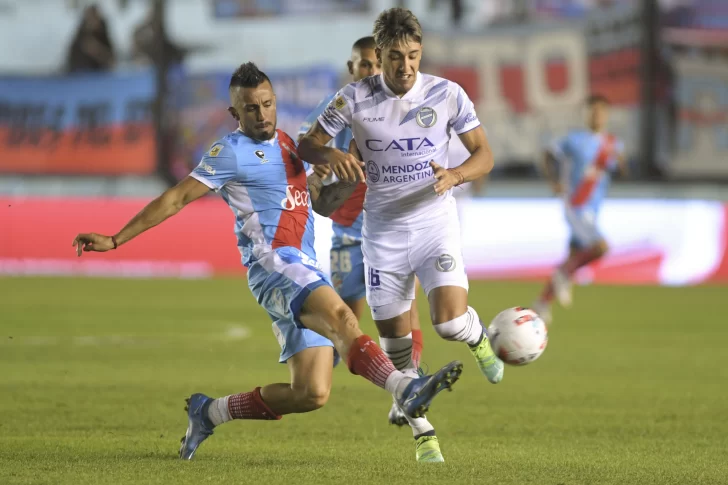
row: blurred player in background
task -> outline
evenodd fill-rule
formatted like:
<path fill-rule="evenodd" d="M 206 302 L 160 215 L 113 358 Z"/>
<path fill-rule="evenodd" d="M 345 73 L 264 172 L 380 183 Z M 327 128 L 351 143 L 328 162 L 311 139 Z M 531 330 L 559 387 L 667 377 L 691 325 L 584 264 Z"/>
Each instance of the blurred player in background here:
<path fill-rule="evenodd" d="M 411 308 L 415 293 L 415 277 L 420 281 L 428 298 L 434 330 L 444 339 L 467 343 L 481 370 L 491 383 L 501 382 L 504 363 L 495 356 L 477 312 L 468 305 L 468 284 L 462 257 L 458 216 L 451 188 L 480 178 L 492 169 L 493 160 L 486 136 L 471 102 L 462 88 L 451 81 L 418 72 L 423 47 L 421 26 L 411 11 L 395 7 L 380 14 L 374 25 L 377 57 L 382 63 L 382 73 L 348 85 L 342 89 L 301 140 L 299 150 L 303 159 L 316 164 L 327 164 L 342 181 L 362 180 L 367 179 L 362 247 L 367 275 L 367 300 L 380 335 L 392 340 L 411 341 Z M 471 155 L 458 169 L 448 169 L 448 147 L 452 131 L 458 135 Z M 325 145 L 348 126 L 352 130 L 355 145 L 349 154 Z M 411 362 L 399 362 L 403 370 L 413 370 Z"/>
<path fill-rule="evenodd" d="M 597 217 L 610 183 L 611 173 L 618 169 L 623 177 L 628 175 L 623 143 L 607 132 L 610 106 L 608 100 L 600 95 L 593 95 L 587 101 L 587 128 L 574 130 L 552 144 L 546 151 L 544 158 L 545 171 L 555 194 L 564 198 L 566 220 L 570 230 L 569 257 L 555 272 L 545 287 L 538 301 L 532 306 L 548 324 L 552 321 L 551 304 L 555 297 L 563 307 L 570 307 L 572 300 L 571 279 L 578 269 L 602 258 L 608 250 L 608 246 L 597 225 Z"/>
<path fill-rule="evenodd" d="M 331 213 L 318 213 L 332 219 L 333 238 L 330 259 L 333 286 L 360 321 L 363 312 L 366 293 L 364 260 L 361 249 L 364 199 L 367 185 L 361 180 L 343 205 Z M 403 354 L 411 354 L 411 363 L 415 369 L 419 368 L 423 344 L 418 312 L 415 301 L 410 312 L 412 334 L 410 339 L 391 339 L 380 337 L 380 347 L 396 365 L 403 360 L 409 363 L 410 357 L 403 358 Z M 355 82 L 370 76 L 381 74 L 381 64 L 376 56 L 376 45 L 372 35 L 358 39 L 352 46 L 351 57 L 347 64 L 348 70 Z M 298 138 L 302 138 L 335 97 L 336 93 L 332 93 L 319 104 L 309 115 L 301 126 Z M 352 136 L 350 128 L 344 128 L 329 144 L 342 151 L 348 151 Z M 389 423 L 400 426 L 408 424 L 406 417 L 394 402 L 388 416 Z M 337 180 L 332 175 L 328 166 L 319 164 L 314 169 L 327 184 Z M 424 447 L 419 447 L 418 458 L 425 456 Z"/>
<path fill-rule="evenodd" d="M 282 349 L 279 361 L 288 363 L 292 382 L 273 384 L 247 392 L 214 399 L 202 394 L 193 394 L 188 400 L 188 428 L 180 450 L 180 458 L 191 459 L 201 442 L 213 433 L 214 427 L 233 419 L 253 419 L 276 420 L 285 414 L 307 412 L 320 408 L 328 399 L 336 350 L 346 361 L 351 372 L 362 376 L 393 394 L 404 411 L 413 418 L 421 415 L 435 395 L 457 379 L 462 365 L 456 362 L 449 364 L 432 377 L 414 378 L 398 371 L 372 339 L 362 334 L 355 316 L 333 289 L 315 259 L 311 197 L 336 199 L 330 193 L 348 188 L 339 185 L 309 193 L 307 175 L 314 183 L 318 178 L 297 155 L 295 143 L 283 132 L 276 129 L 276 99 L 268 77 L 251 62 L 237 68 L 230 81 L 231 115 L 239 122 L 239 128 L 213 145 L 190 175 L 149 204 L 116 235 L 79 234 L 74 241 L 79 256 L 85 251 L 106 251 L 114 249 L 179 212 L 184 206 L 214 190 L 220 194 L 235 214 L 237 238 L 251 293 L 273 319 L 273 329 Z M 190 365 L 200 356 L 191 354 Z"/>

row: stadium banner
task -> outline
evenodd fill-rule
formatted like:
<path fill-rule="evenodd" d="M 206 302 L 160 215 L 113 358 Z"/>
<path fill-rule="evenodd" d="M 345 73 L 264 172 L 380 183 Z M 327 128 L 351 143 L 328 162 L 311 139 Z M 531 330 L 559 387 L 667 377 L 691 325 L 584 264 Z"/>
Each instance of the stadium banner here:
<path fill-rule="evenodd" d="M 715 54 L 728 45 L 728 2 L 712 0 L 696 0 L 677 4 L 663 15 L 661 37 L 667 49 L 671 54 L 671 62 L 676 80 L 675 88 L 674 155 L 666 167 L 668 175 L 674 178 L 688 177 L 693 178 L 713 178 L 717 176 L 728 180 L 728 83 L 728 64 L 723 56 Z"/>
<path fill-rule="evenodd" d="M 0 77 L 0 173 L 35 174 L 82 174 L 86 175 L 149 174 L 156 170 L 156 141 L 151 109 L 156 90 L 155 78 L 151 69 L 123 74 L 111 73 L 52 77 Z"/>
<path fill-rule="evenodd" d="M 136 199 L 86 199 L 0 198 L 0 275 L 77 275 L 123 277 L 165 277 L 204 278 L 222 275 L 244 275 L 233 231 L 234 217 L 221 199 L 211 196 L 187 207 L 175 217 L 114 252 L 85 254 L 77 259 L 71 244 L 76 233 L 90 230 L 114 233 L 148 201 Z M 728 284 L 728 203 L 694 200 L 608 199 L 600 215 L 600 226 L 610 246 L 610 252 L 604 260 L 579 272 L 576 277 L 580 283 L 690 285 L 708 282 Z M 464 257 L 469 277 L 476 279 L 537 280 L 546 278 L 566 255 L 568 232 L 560 203 L 553 199 L 488 199 L 459 200 Z M 316 249 L 321 265 L 328 271 L 328 256 L 331 243 L 331 225 L 328 219 L 316 218 Z"/>
<path fill-rule="evenodd" d="M 237 124 L 227 110 L 230 104 L 228 89 L 231 73 L 226 71 L 185 74 L 176 85 L 171 102 L 178 114 L 176 118 L 178 134 L 178 151 L 174 154 L 173 173 L 178 179 L 186 176 L 215 141 L 236 129 Z M 278 128 L 295 138 L 300 125 L 308 114 L 318 105 L 321 100 L 339 88 L 338 71 L 327 66 L 313 66 L 289 71 L 275 71 L 267 72 L 276 91 Z"/>
<path fill-rule="evenodd" d="M 570 129 L 583 127 L 585 122 L 584 100 L 592 93 L 601 93 L 612 102 L 610 130 L 624 141 L 628 158 L 635 160 L 639 150 L 641 35 L 641 13 L 632 3 L 626 2 L 597 15 L 590 15 L 570 21 L 495 28 L 476 34 L 429 34 L 423 71 L 441 75 L 462 85 L 475 104 L 486 131 L 497 162 L 496 169 L 513 165 L 532 167 L 541 161 L 544 147 L 556 137 L 562 136 Z M 662 97 L 666 96 L 666 89 L 658 85 Z"/>

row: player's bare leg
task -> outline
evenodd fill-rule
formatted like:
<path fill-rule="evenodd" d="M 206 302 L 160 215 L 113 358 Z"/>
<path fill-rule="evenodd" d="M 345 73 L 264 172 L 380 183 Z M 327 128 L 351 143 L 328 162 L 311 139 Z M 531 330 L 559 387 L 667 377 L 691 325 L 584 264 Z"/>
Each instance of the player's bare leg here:
<path fill-rule="evenodd" d="M 357 321 L 360 321 L 364 311 L 366 299 L 362 297 L 361 299 L 353 300 L 348 299 L 344 301 L 354 314 Z"/>
<path fill-rule="evenodd" d="M 214 399 L 202 394 L 193 394 L 187 401 L 187 408 L 189 419 L 188 429 L 181 441 L 180 458 L 190 460 L 203 440 L 213 434 L 213 429 L 226 422 L 236 419 L 259 420 L 280 420 L 283 415 L 309 412 L 321 408 L 327 401 L 330 393 L 334 358 L 333 348 L 327 346 L 307 348 L 291 357 L 287 362 L 291 375 L 291 383 L 278 383 L 256 388 L 251 391 Z"/>
<path fill-rule="evenodd" d="M 397 369 L 371 338 L 363 334 L 353 313 L 330 286 L 320 286 L 312 291 L 305 301 L 298 317 L 307 328 L 331 340 L 339 353 L 346 361 L 351 372 L 361 376 L 391 393 L 408 416 L 415 418 L 426 412 L 433 398 L 441 391 L 450 387 L 457 380 L 462 369 L 462 364 L 456 361 L 445 366 L 432 376 L 409 376 Z M 188 400 L 188 411 L 189 425 L 180 450 L 180 458 L 191 459 L 202 442 L 212 434 L 215 426 L 232 418 L 277 420 L 282 418 L 282 413 L 311 411 L 322 406 L 328 398 L 331 382 L 331 368 L 333 364 L 333 354 L 329 347 L 316 350 L 310 349 L 297 359 L 293 356 L 291 385 L 277 384 L 216 400 L 202 394 L 194 394 Z M 325 364 L 329 370 L 322 371 Z"/>
<path fill-rule="evenodd" d="M 497 383 L 502 380 L 504 369 L 503 362 L 494 354 L 483 325 L 476 311 L 467 304 L 467 290 L 460 286 L 440 286 L 431 290 L 428 296 L 431 316 L 435 331 L 446 340 L 466 342 L 478 365 L 483 373 L 491 383 Z"/>
<path fill-rule="evenodd" d="M 368 336 L 363 334 L 353 313 L 330 286 L 321 286 L 312 291 L 304 303 L 299 318 L 307 328 L 331 340 L 339 353 L 346 362 L 350 371 L 365 378 L 376 385 L 385 389 L 393 395 L 402 409 L 409 417 L 418 418 L 426 412 L 432 399 L 442 390 L 450 387 L 457 379 L 463 365 L 456 361 L 445 366 L 431 377 L 422 378 L 404 373 L 396 368 L 379 346 Z"/>
<path fill-rule="evenodd" d="M 332 347 L 315 347 L 305 349 L 291 357 L 287 362 L 291 377 L 291 384 L 275 384 L 267 386 L 261 389 L 261 397 L 266 404 L 280 415 L 310 412 L 318 409 L 324 406 L 328 400 L 331 388 L 334 353 Z"/>

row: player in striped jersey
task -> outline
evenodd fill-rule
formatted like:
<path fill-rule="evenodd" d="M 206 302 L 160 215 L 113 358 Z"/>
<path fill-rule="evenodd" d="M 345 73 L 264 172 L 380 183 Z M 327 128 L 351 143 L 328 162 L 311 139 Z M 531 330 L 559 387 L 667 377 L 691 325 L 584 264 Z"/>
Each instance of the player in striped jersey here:
<path fill-rule="evenodd" d="M 608 250 L 608 246 L 597 225 L 597 217 L 608 188 L 612 173 L 618 169 L 624 177 L 628 174 L 623 143 L 607 131 L 609 116 L 609 101 L 601 95 L 592 95 L 587 101 L 588 114 L 586 128 L 571 131 L 564 137 L 553 142 L 546 152 L 544 160 L 546 173 L 556 195 L 563 197 L 566 220 L 570 230 L 569 257 L 555 272 L 533 308 L 549 323 L 552 319 L 550 307 L 555 297 L 563 307 L 569 307 L 572 301 L 571 278 L 578 269 L 602 258 Z"/>
<path fill-rule="evenodd" d="M 74 241 L 79 256 L 85 251 L 106 251 L 114 249 L 177 213 L 186 205 L 213 190 L 221 195 L 235 215 L 235 233 L 252 294 L 272 319 L 274 332 L 281 346 L 280 362 L 287 362 L 292 382 L 271 384 L 251 391 L 214 399 L 198 392 L 188 399 L 188 426 L 180 451 L 180 458 L 191 459 L 201 443 L 211 435 L 215 427 L 233 419 L 278 420 L 285 414 L 310 412 L 324 405 L 329 396 L 333 366 L 340 356 L 345 359 L 350 371 L 389 391 L 408 415 L 414 418 L 422 415 L 435 395 L 456 381 L 462 366 L 458 361 L 448 364 L 433 376 L 414 378 L 399 372 L 372 339 L 362 334 L 355 316 L 333 289 L 315 259 L 313 226 L 312 197 L 323 200 L 337 199 L 326 194 L 347 188 L 340 186 L 312 194 L 308 188 L 309 178 L 318 179 L 298 156 L 295 143 L 283 132 L 276 129 L 276 100 L 270 80 L 253 63 L 247 63 L 238 68 L 230 80 L 231 113 L 240 127 L 214 144 L 190 175 L 149 204 L 114 237 L 93 233 L 78 235 Z M 193 352 L 189 357 L 191 367 L 200 356 Z"/>

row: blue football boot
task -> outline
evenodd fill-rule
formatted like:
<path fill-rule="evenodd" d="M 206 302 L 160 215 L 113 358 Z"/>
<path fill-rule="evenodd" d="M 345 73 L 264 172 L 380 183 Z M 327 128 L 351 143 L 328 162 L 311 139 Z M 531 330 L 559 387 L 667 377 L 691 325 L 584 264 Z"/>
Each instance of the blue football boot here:
<path fill-rule="evenodd" d="M 185 436 L 181 439 L 180 458 L 186 460 L 191 460 L 200 444 L 206 439 L 213 434 L 213 426 L 203 414 L 203 410 L 206 404 L 212 401 L 213 399 L 203 394 L 198 393 L 192 395 L 186 400 L 187 404 L 185 409 L 188 413 L 188 427 Z"/>
<path fill-rule="evenodd" d="M 432 401 L 436 395 L 445 389 L 451 390 L 453 384 L 458 380 L 463 368 L 463 364 L 458 361 L 453 361 L 442 368 L 434 374 L 414 379 L 408 384 L 403 393 L 397 401 L 404 413 L 413 418 L 418 418 L 423 416 L 427 412 Z"/>

